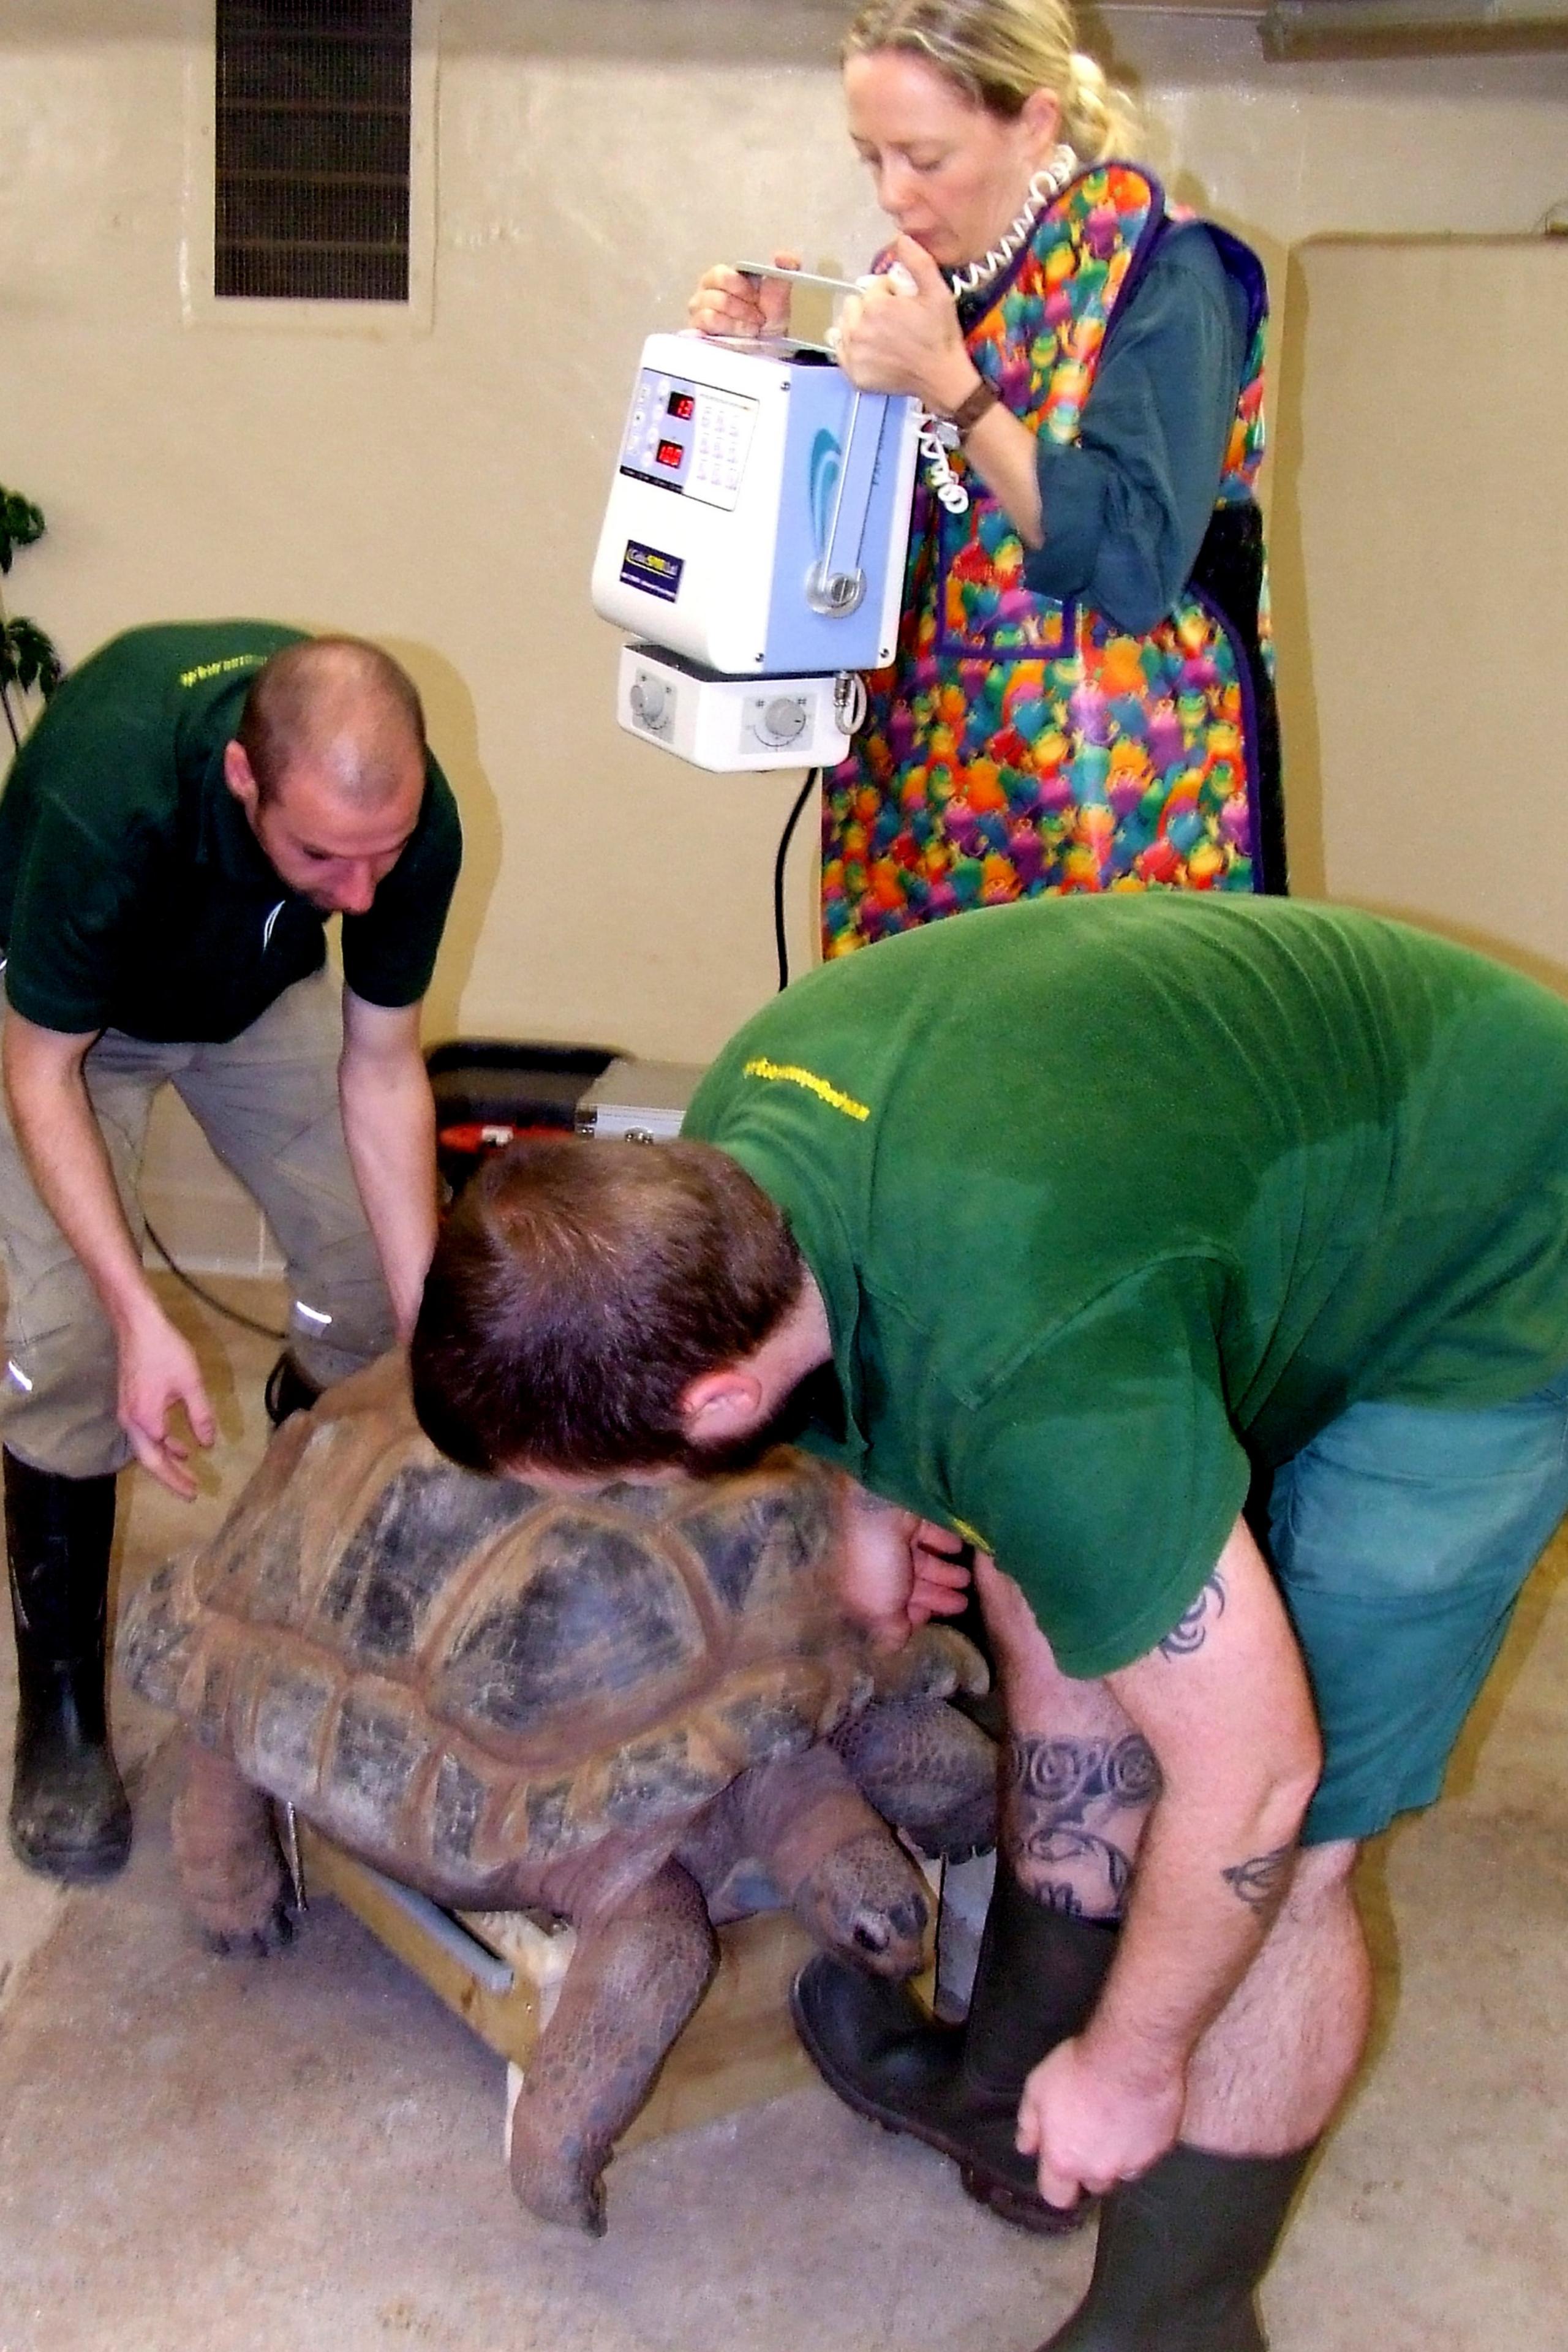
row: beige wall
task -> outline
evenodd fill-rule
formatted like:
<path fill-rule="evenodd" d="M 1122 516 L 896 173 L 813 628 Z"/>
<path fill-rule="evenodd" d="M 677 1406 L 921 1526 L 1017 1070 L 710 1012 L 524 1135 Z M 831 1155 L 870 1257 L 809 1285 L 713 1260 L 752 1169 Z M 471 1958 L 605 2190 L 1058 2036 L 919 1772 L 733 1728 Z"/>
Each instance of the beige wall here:
<path fill-rule="evenodd" d="M 707 259 L 791 239 L 816 261 L 857 265 L 879 241 L 878 217 L 842 135 L 831 57 L 841 9 L 820 0 L 452 0 L 437 9 L 432 299 L 414 331 L 229 321 L 200 299 L 207 224 L 205 7 L 166 0 L 10 0 L 0 21 L 0 478 L 43 502 L 51 534 L 12 574 L 11 592 L 76 657 L 114 629 L 150 617 L 247 611 L 375 634 L 405 656 L 429 698 L 434 739 L 463 800 L 471 855 L 431 1008 L 430 1030 L 597 1039 L 642 1054 L 700 1060 L 772 986 L 771 855 L 795 778 L 708 778 L 620 735 L 610 714 L 616 636 L 589 612 L 585 579 L 637 349 L 648 328 L 678 322 L 688 286 Z M 1525 230 L 1568 184 L 1568 58 L 1557 56 L 1282 68 L 1263 64 L 1251 24 L 1224 13 L 1115 9 L 1098 20 L 1114 62 L 1145 86 L 1154 154 L 1176 189 L 1255 236 L 1276 271 L 1288 247 L 1321 230 Z M 791 883 L 795 956 L 809 953 L 812 881 L 804 852 Z M 1284 616 L 1304 626 L 1305 593 L 1286 561 Z"/>
<path fill-rule="evenodd" d="M 1568 586 L 1568 236 L 1526 239 L 1310 240 L 1293 254 L 1289 405 L 1300 454 L 1277 518 L 1299 557 L 1307 602 L 1291 646 L 1297 699 L 1310 703 L 1292 738 L 1292 774 L 1317 790 L 1322 866 L 1307 878 L 1334 897 L 1372 904 L 1474 940 L 1568 991 L 1568 762 L 1563 756 Z"/>

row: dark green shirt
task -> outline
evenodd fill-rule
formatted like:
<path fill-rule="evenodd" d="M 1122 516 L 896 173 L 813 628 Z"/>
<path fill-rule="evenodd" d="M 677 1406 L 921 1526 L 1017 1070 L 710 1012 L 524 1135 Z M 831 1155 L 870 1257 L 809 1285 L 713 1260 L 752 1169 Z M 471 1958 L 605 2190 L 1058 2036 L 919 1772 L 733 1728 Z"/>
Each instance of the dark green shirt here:
<path fill-rule="evenodd" d="M 225 1041 L 240 1034 L 289 986 L 321 967 L 326 917 L 277 876 L 224 779 L 224 756 L 256 669 L 303 633 L 271 624 L 235 621 L 149 626 L 118 636 L 68 677 L 15 761 L 0 801 L 0 934 L 9 1001 L 26 1020 L 73 1034 L 111 1026 L 149 1041 Z M 366 1002 L 392 1009 L 418 1002 L 427 988 L 461 858 L 457 805 L 438 765 L 431 758 L 417 828 L 366 913 L 342 919 L 342 962 L 348 986 Z"/>
<path fill-rule="evenodd" d="M 727 1047 L 697 1093 L 684 1130 L 730 1152 L 785 1212 L 826 1301 L 846 1423 L 808 1440 L 878 1492 L 973 1535 L 1023 1586 L 1066 1671 L 1096 1676 L 1144 1654 L 1169 1632 L 1211 1570 L 1247 1491 L 1251 1463 L 1286 1460 L 1352 1401 L 1373 1397 L 1463 1406 L 1521 1397 L 1568 1365 L 1568 1007 L 1539 987 L 1448 943 L 1348 910 L 1173 893 L 1031 902 L 925 927 L 824 967 L 773 1001 Z"/>

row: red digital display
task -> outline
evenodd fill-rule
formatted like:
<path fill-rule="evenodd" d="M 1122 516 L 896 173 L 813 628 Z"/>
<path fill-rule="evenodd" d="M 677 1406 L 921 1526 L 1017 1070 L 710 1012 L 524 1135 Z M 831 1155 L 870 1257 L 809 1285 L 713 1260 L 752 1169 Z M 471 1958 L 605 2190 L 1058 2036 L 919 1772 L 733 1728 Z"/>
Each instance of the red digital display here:
<path fill-rule="evenodd" d="M 667 413 L 678 420 L 688 421 L 693 416 L 695 406 L 694 395 L 689 392 L 675 390 L 670 394 L 667 405 Z"/>
<path fill-rule="evenodd" d="M 663 439 L 658 443 L 655 452 L 656 462 L 667 467 L 679 469 L 685 453 L 681 443 L 672 439 Z"/>

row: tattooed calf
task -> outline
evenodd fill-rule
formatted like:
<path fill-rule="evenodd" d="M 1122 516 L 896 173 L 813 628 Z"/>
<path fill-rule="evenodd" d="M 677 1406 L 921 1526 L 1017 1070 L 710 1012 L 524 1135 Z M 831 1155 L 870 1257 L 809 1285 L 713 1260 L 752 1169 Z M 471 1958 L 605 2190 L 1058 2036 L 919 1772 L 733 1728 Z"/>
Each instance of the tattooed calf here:
<path fill-rule="evenodd" d="M 1162 1779 L 1152 1750 L 1140 1734 L 1131 1733 L 1117 1738 L 1084 1739 L 1009 1737 L 1005 1752 L 1004 1802 L 1008 1846 L 1016 1867 L 1038 1901 L 1069 1915 L 1104 1918 L 1117 1916 L 1123 1906 L 1143 1814 L 1159 1792 Z M 1122 1828 L 1117 1816 L 1133 1816 Z"/>
<path fill-rule="evenodd" d="M 1215 1570 L 1173 1629 L 1157 1645 L 1162 1655 L 1172 1660 L 1186 1656 L 1202 1647 L 1207 1637 L 1210 1622 L 1223 1615 L 1226 1606 L 1226 1591 L 1222 1576 Z"/>

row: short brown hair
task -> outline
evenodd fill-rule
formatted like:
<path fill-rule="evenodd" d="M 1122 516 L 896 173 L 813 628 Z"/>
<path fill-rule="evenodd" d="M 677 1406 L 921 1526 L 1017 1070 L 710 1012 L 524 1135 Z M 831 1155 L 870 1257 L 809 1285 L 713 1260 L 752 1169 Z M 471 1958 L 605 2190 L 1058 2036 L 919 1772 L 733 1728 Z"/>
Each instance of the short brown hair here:
<path fill-rule="evenodd" d="M 305 756 L 331 764 L 338 786 L 353 798 L 373 805 L 394 793 L 410 751 L 423 756 L 426 740 L 423 707 L 416 687 L 403 667 L 381 647 L 353 636 L 331 635 L 295 642 L 271 656 L 257 673 L 247 696 L 237 733 L 264 804 L 277 798 L 291 761 Z"/>
<path fill-rule="evenodd" d="M 415 1405 L 426 1435 L 451 1460 L 489 1473 L 521 1465 L 587 1475 L 695 1465 L 682 1428 L 681 1400 L 692 1379 L 750 1356 L 800 1298 L 805 1266 L 782 1213 L 731 1158 L 693 1140 L 650 1144 L 561 1138 L 524 1139 L 495 1155 L 470 1181 L 441 1230 L 411 1349 Z"/>

